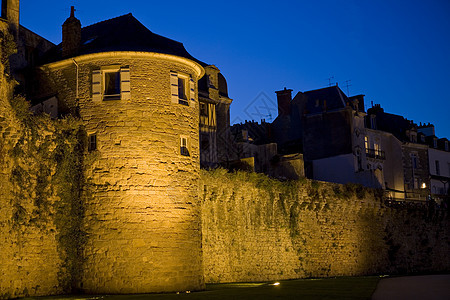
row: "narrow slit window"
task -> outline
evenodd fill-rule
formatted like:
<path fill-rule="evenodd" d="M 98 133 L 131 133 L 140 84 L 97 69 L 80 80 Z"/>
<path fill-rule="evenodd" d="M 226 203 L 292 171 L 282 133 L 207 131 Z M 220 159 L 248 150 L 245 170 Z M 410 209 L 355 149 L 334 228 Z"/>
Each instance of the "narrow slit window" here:
<path fill-rule="evenodd" d="M 379 144 L 378 143 L 374 143 L 374 147 L 375 155 L 376 157 L 380 156 L 381 152 L 381 148 Z"/>
<path fill-rule="evenodd" d="M 369 153 L 369 145 L 370 147 L 369 143 L 369 139 L 368 136 L 365 136 L 365 152 L 368 153 Z"/>
<path fill-rule="evenodd" d="M 414 154 L 411 155 L 412 167 L 413 169 L 417 169 L 418 165 L 417 156 Z"/>
<path fill-rule="evenodd" d="M 414 177 L 413 187 L 414 189 L 418 189 L 419 187 L 419 179 L 416 177 Z"/>
<path fill-rule="evenodd" d="M 188 143 L 187 138 L 185 137 L 181 137 L 180 142 L 180 154 L 184 156 L 189 156 Z"/>
<path fill-rule="evenodd" d="M 89 151 L 93 151 L 97 150 L 97 139 L 96 134 L 91 134 L 90 136 L 89 134 L 88 140 L 89 138 L 88 145 L 88 149 Z"/>
<path fill-rule="evenodd" d="M 376 126 L 377 128 L 376 123 L 376 117 L 375 115 L 371 115 L 370 120 L 371 129 L 377 129 Z"/>
<path fill-rule="evenodd" d="M 357 163 L 357 171 L 361 171 L 363 170 L 362 166 L 362 162 L 361 151 L 359 150 L 356 151 Z"/>

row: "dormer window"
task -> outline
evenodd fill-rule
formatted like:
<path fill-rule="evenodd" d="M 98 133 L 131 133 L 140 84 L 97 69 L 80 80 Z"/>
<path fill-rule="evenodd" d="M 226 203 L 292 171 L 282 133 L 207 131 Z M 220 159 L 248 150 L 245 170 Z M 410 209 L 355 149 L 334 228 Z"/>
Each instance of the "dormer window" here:
<path fill-rule="evenodd" d="M 373 129 L 377 129 L 376 126 L 377 128 L 376 123 L 376 117 L 375 115 L 371 115 L 370 118 L 370 128 Z"/>
<path fill-rule="evenodd" d="M 85 45 L 86 45 L 92 42 L 97 38 L 95 37 L 93 38 L 91 38 L 87 40 L 82 44 Z"/>
<path fill-rule="evenodd" d="M 445 151 L 449 151 L 449 145 L 448 141 L 445 141 L 444 145 Z"/>
<path fill-rule="evenodd" d="M 437 148 L 437 138 L 433 138 L 433 147 L 436 148 Z"/>

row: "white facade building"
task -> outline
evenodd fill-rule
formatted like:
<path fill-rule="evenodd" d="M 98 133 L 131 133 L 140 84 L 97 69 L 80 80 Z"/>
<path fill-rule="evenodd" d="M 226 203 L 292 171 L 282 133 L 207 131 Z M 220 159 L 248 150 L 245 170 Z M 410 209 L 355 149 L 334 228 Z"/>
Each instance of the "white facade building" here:
<path fill-rule="evenodd" d="M 430 189 L 433 196 L 438 198 L 443 195 L 449 195 L 450 181 L 450 152 L 443 150 L 429 148 L 428 152 L 429 154 L 429 167 L 431 179 L 431 184 Z"/>

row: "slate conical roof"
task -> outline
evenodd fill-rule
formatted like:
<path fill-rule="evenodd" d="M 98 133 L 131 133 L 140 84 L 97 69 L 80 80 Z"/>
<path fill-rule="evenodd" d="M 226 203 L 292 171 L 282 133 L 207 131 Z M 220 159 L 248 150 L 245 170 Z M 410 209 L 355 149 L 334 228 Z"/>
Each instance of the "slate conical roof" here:
<path fill-rule="evenodd" d="M 135 51 L 152 52 L 170 54 L 190 59 L 204 65 L 204 64 L 190 55 L 181 43 L 154 33 L 152 32 L 141 23 L 130 13 L 128 14 L 104 21 L 82 28 L 81 33 L 81 42 L 79 55 L 115 51 Z M 62 45 L 61 43 L 47 53 L 43 62 L 47 63 L 57 61 L 62 59 Z"/>

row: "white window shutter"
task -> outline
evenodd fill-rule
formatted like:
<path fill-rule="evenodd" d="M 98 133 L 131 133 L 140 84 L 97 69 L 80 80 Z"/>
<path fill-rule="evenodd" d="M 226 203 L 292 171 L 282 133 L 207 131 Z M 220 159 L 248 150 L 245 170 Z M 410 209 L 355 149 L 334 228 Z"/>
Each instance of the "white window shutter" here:
<path fill-rule="evenodd" d="M 103 100 L 102 99 L 102 74 L 100 70 L 94 70 L 92 73 L 92 99 L 94 102 Z"/>
<path fill-rule="evenodd" d="M 130 71 L 129 67 L 122 67 L 120 70 L 120 78 L 121 84 L 120 88 L 121 92 L 121 99 L 124 100 L 130 100 L 131 98 L 130 75 Z"/>
<path fill-rule="evenodd" d="M 193 79 L 191 78 L 190 77 L 189 84 L 189 97 L 192 102 L 193 100 L 193 106 L 195 103 L 195 84 Z"/>
<path fill-rule="evenodd" d="M 177 104 L 178 104 L 179 101 L 178 96 L 178 76 L 176 72 L 171 71 L 170 74 L 170 79 L 171 97 L 171 102 Z"/>

